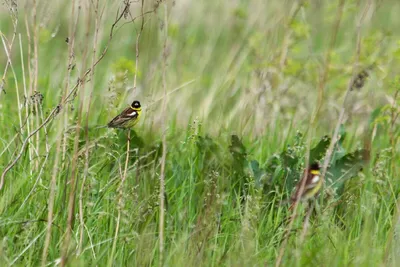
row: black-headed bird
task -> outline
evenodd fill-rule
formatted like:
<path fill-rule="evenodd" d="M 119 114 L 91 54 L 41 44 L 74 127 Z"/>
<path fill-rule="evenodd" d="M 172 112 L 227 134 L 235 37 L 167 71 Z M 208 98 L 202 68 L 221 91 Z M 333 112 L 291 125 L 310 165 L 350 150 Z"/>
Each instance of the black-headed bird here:
<path fill-rule="evenodd" d="M 359 72 L 355 77 L 353 81 L 351 86 L 351 90 L 356 90 L 354 89 L 360 90 L 365 84 L 370 76 L 372 71 L 377 65 L 378 64 L 374 63 Z"/>
<path fill-rule="evenodd" d="M 302 179 L 297 183 L 295 191 L 291 198 L 292 205 L 291 205 L 290 209 L 293 208 L 294 204 L 298 202 L 310 199 L 316 196 L 319 192 L 322 187 L 323 181 L 321 177 L 320 168 L 318 163 L 313 163 L 305 172 Z"/>
<path fill-rule="evenodd" d="M 140 102 L 135 100 L 136 101 L 133 101 L 132 105 L 124 110 L 118 115 L 110 121 L 107 125 L 110 128 L 116 128 L 127 129 L 132 127 L 138 123 L 141 112 L 142 111 Z"/>

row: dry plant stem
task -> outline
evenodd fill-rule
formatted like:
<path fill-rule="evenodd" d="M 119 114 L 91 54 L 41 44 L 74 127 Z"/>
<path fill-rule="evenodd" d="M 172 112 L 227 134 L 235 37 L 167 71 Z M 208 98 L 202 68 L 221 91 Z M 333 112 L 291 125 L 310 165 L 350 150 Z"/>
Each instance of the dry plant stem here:
<path fill-rule="evenodd" d="M 34 3 L 33 10 L 33 28 L 34 28 L 33 32 L 33 36 L 34 42 L 33 40 L 34 48 L 34 76 L 33 91 L 37 91 L 38 73 L 38 35 L 37 16 L 37 1 L 35 0 L 32 2 Z"/>
<path fill-rule="evenodd" d="M 65 233 L 65 237 L 63 241 L 60 259 L 61 257 L 60 267 L 66 266 L 67 260 L 72 230 L 73 228 L 74 211 L 75 203 L 75 195 L 76 185 L 75 181 L 76 177 L 77 151 L 78 150 L 81 114 L 80 113 L 77 121 L 74 144 L 72 162 L 71 172 L 69 182 L 70 188 L 69 192 L 68 205 L 68 210 L 67 223 Z M 68 44 L 69 52 L 69 56 L 67 68 L 66 86 L 62 97 L 64 100 L 69 91 L 69 83 L 71 71 L 71 65 L 73 61 L 74 55 L 73 56 L 74 51 L 75 37 L 76 29 L 80 14 L 79 9 L 75 16 L 75 1 L 73 0 L 71 4 L 71 16 L 69 28 L 69 40 Z M 63 126 L 64 130 L 64 134 L 62 146 L 63 148 L 62 159 L 63 165 L 65 161 L 66 149 L 66 131 L 68 124 L 68 108 L 64 112 L 64 122 Z M 80 83 L 78 87 L 82 85 Z M 65 167 L 62 165 L 62 169 Z"/>
<path fill-rule="evenodd" d="M 27 15 L 25 13 L 25 22 L 26 34 L 28 42 L 28 47 L 27 60 L 29 83 L 29 94 L 26 96 L 28 97 L 33 95 L 33 88 L 32 84 L 33 80 L 32 75 L 32 68 L 30 63 L 31 61 L 31 41 L 30 28 Z M 33 159 L 33 155 L 36 150 L 34 142 L 34 140 L 30 140 L 29 143 L 29 149 L 32 153 L 32 157 Z M 35 128 L 34 127 L 34 120 L 30 118 L 28 118 L 28 123 L 31 129 Z M 33 171 L 33 166 L 34 162 L 30 160 L 31 168 L 30 167 L 32 173 Z M 28 2 L 26 2 L 25 9 L 30 9 L 29 5 L 28 7 Z M 29 111 L 30 107 L 28 107 Z M 38 154 L 35 155 L 38 156 Z"/>
<path fill-rule="evenodd" d="M 129 128 L 128 134 L 127 147 L 125 164 L 123 173 L 121 177 L 121 182 L 118 188 L 118 194 L 119 192 L 118 201 L 118 205 L 117 209 L 118 209 L 117 221 L 113 243 L 111 254 L 109 259 L 108 266 L 112 266 L 114 261 L 114 256 L 116 248 L 116 244 L 118 239 L 120 224 L 121 215 L 121 211 L 123 203 L 123 186 L 126 179 L 129 161 L 130 143 L 131 131 Z"/>
<path fill-rule="evenodd" d="M 40 155 L 40 130 L 36 136 L 36 148 L 35 150 L 37 155 Z M 35 114 L 36 115 L 32 117 L 35 118 L 36 118 L 36 128 L 38 128 L 40 124 L 38 113 L 39 113 L 37 103 L 34 103 Z M 37 170 L 39 165 L 39 158 L 38 156 L 34 162 L 35 164 L 35 170 Z"/>
<path fill-rule="evenodd" d="M 144 25 L 144 0 L 142 0 L 141 3 L 141 18 L 142 18 L 141 22 L 141 26 L 138 35 L 137 33 L 136 43 L 135 48 L 136 46 L 136 57 L 135 66 L 134 85 L 133 90 L 135 94 L 137 82 L 137 75 L 139 56 L 139 42 L 141 35 L 143 31 Z"/>
<path fill-rule="evenodd" d="M 292 29 L 291 31 L 290 26 L 300 10 L 304 3 L 304 0 L 296 2 L 293 6 L 291 14 L 287 22 L 284 27 L 285 33 L 283 41 L 282 49 L 280 59 L 280 68 L 281 70 L 285 67 L 286 63 L 288 50 L 290 46 L 290 38 L 292 34 Z"/>
<path fill-rule="evenodd" d="M 11 53 L 14 42 L 16 36 L 18 23 L 18 19 L 16 15 L 14 18 L 14 14 L 10 14 L 12 18 L 13 22 L 13 35 L 9 44 L 9 52 Z M 9 65 L 10 67 L 11 61 L 7 61 L 6 64 L 3 75 L 0 82 L 0 97 L 2 92 L 5 92 L 4 87 L 5 82 L 5 78 L 7 74 L 8 69 Z M 0 34 L 2 34 L 1 31 Z"/>
<path fill-rule="evenodd" d="M 324 89 L 327 77 L 329 71 L 330 57 L 331 51 L 333 50 L 336 40 L 337 34 L 340 24 L 344 8 L 345 0 L 340 0 L 337 12 L 332 35 L 330 45 L 326 54 L 323 72 L 320 79 L 318 89 L 318 96 L 316 106 L 311 119 L 311 130 L 308 135 L 307 146 L 307 150 L 305 162 L 305 166 L 309 166 L 309 153 L 311 145 L 312 131 L 315 127 L 315 125 L 321 106 L 322 106 Z M 299 204 L 300 198 L 294 202 L 293 213 L 290 218 L 289 223 L 284 234 L 284 238 L 277 257 L 275 266 L 277 267 L 281 265 L 282 261 L 290 234 L 292 228 L 296 217 L 297 209 Z M 303 194 L 306 179 L 302 179 L 303 181 L 299 190 L 301 196 Z M 323 179 L 323 176 L 320 178 Z"/>
<path fill-rule="evenodd" d="M 94 71 L 92 71 L 90 80 L 91 82 L 91 89 L 89 94 L 89 98 L 90 99 L 86 100 L 86 96 L 84 102 L 88 102 L 87 105 L 86 115 L 85 136 L 85 154 L 84 173 L 79 196 L 80 231 L 80 235 L 77 254 L 79 255 L 81 252 L 83 244 L 84 226 L 85 228 L 84 218 L 83 197 L 83 193 L 86 180 L 88 175 L 89 163 L 89 119 L 92 96 L 92 92 L 94 91 Z M 95 29 L 93 41 L 91 69 L 92 68 L 93 70 L 96 57 L 96 51 L 97 41 L 99 29 L 99 0 L 97 0 L 95 4 L 93 2 L 93 6 L 95 15 Z"/>
<path fill-rule="evenodd" d="M 38 35 L 37 14 L 37 1 L 35 0 L 33 2 L 33 11 L 32 9 L 33 17 L 33 38 L 34 52 L 33 59 L 34 67 L 33 86 L 33 92 L 37 92 L 38 70 Z M 38 127 L 40 123 L 39 117 L 38 106 L 37 101 L 34 101 L 34 106 L 36 114 L 36 127 Z M 38 154 L 40 155 L 40 131 L 36 136 L 36 149 Z M 39 158 L 35 161 L 36 167 L 37 170 L 39 166 Z"/>
<path fill-rule="evenodd" d="M 48 136 L 47 127 L 45 126 L 42 128 L 44 129 L 45 139 L 45 145 L 46 153 L 47 157 L 46 155 L 47 158 L 50 152 L 50 148 L 48 140 Z M 40 118 L 42 122 L 44 120 L 43 111 L 42 107 L 39 108 L 40 114 Z"/>
<path fill-rule="evenodd" d="M 168 30 L 168 11 L 166 2 L 164 2 L 164 32 L 165 36 L 163 48 L 163 73 L 162 77 L 164 96 L 162 107 L 162 112 L 163 116 L 162 121 L 163 134 L 162 139 L 162 148 L 163 146 L 161 162 L 160 181 L 159 199 L 160 199 L 159 236 L 159 254 L 160 252 L 159 261 L 159 266 L 163 266 L 164 262 L 164 232 L 165 210 L 165 168 L 167 151 L 166 132 L 166 121 L 167 119 L 166 114 L 167 92 L 166 72 L 167 64 L 167 52 Z"/>
<path fill-rule="evenodd" d="M 83 233 L 84 223 L 83 219 L 84 215 L 83 214 L 84 210 L 83 205 L 83 195 L 85 184 L 86 179 L 88 172 L 86 168 L 83 174 L 83 178 L 79 192 L 79 202 L 78 200 L 79 206 L 80 234 L 79 241 L 77 249 L 77 255 L 79 255 L 81 250 L 81 245 L 83 241 Z M 83 59 L 82 66 L 85 67 L 88 59 L 89 41 L 91 26 L 91 20 L 92 18 L 90 14 L 90 6 L 89 2 L 86 2 L 86 9 L 87 13 L 83 15 L 86 19 L 86 29 L 84 45 L 85 44 L 84 50 L 82 56 Z M 86 97 L 85 90 L 81 88 L 80 93 L 80 103 L 78 111 L 78 118 L 80 125 L 82 122 L 82 120 L 84 103 L 86 103 Z M 85 146 L 88 147 L 88 136 L 85 130 L 85 135 L 87 139 Z M 77 154 L 76 158 L 79 158 L 80 150 L 75 151 L 76 155 Z M 85 82 L 84 80 L 81 87 L 84 88 Z M 84 166 L 89 164 L 85 161 Z M 88 157 L 84 159 L 88 161 Z M 77 180 L 77 186 L 79 183 L 77 178 Z M 76 177 L 79 178 L 79 176 Z"/>
<path fill-rule="evenodd" d="M 13 74 L 15 84 L 16 96 L 17 98 L 18 112 L 20 127 L 21 131 L 23 126 L 22 120 L 21 109 L 20 97 L 19 94 L 19 89 L 17 77 L 15 72 L 13 66 L 11 59 L 11 55 L 10 53 L 11 51 L 9 45 L 7 45 L 6 41 L 3 36 L 2 34 L 1 37 L 5 52 L 7 57 L 7 61 L 10 67 Z"/>
<path fill-rule="evenodd" d="M 396 108 L 397 106 L 397 100 L 399 96 L 400 90 L 399 88 L 395 93 L 393 98 L 393 102 L 391 106 L 391 111 L 390 118 L 391 116 L 390 123 L 390 128 L 389 132 L 391 147 L 391 169 L 392 167 L 391 173 L 393 177 L 397 177 L 397 174 L 395 173 L 395 169 L 396 163 L 395 165 L 396 155 L 396 148 L 398 139 L 396 137 L 395 133 L 397 129 L 396 122 L 400 114 L 400 111 Z"/>
<path fill-rule="evenodd" d="M 4 183 L 5 177 L 11 169 L 18 161 L 21 157 L 30 139 L 43 127 L 49 123 L 55 117 L 59 114 L 64 105 L 70 101 L 74 98 L 74 94 L 78 89 L 79 86 L 86 77 L 90 74 L 93 69 L 89 68 L 82 77 L 80 77 L 74 86 L 69 92 L 50 113 L 43 123 L 39 127 L 34 130 L 27 136 L 23 142 L 20 150 L 15 159 L 4 169 L 0 178 L 0 190 L 2 190 Z M 95 67 L 99 64 L 106 54 L 114 35 L 113 34 L 116 26 L 123 16 L 122 13 L 116 20 L 111 27 L 111 31 L 110 32 L 108 41 L 105 47 L 93 66 Z M 140 16 L 133 18 L 135 19 L 142 16 Z M 151 14 L 147 12 L 143 14 Z"/>
<path fill-rule="evenodd" d="M 50 184 L 50 189 L 48 207 L 47 224 L 47 228 L 46 235 L 43 248 L 41 265 L 46 267 L 48 251 L 50 245 L 51 237 L 52 224 L 54 215 L 53 213 L 56 188 L 56 180 L 58 173 L 58 168 L 61 149 L 61 138 L 57 138 L 55 158 Z M 60 120 L 58 124 L 58 136 L 60 136 L 62 127 L 62 121 Z"/>
<path fill-rule="evenodd" d="M 68 38 L 68 60 L 66 68 L 67 68 L 66 83 L 62 97 L 63 101 L 69 92 L 71 72 L 74 59 L 75 37 L 77 26 L 79 20 L 80 8 L 78 10 L 76 17 L 75 16 L 75 9 L 76 1 L 74 0 L 71 3 L 72 6 L 71 11 Z M 69 110 L 67 108 L 64 113 L 64 128 L 62 148 L 62 169 L 64 169 L 64 165 L 66 161 L 67 138 L 68 118 L 69 114 Z M 80 3 L 77 4 L 80 5 Z"/>
<path fill-rule="evenodd" d="M 391 111 L 390 130 L 389 129 L 391 148 L 391 173 L 392 177 L 397 177 L 395 170 L 396 148 L 397 140 L 394 134 L 396 130 L 396 123 L 399 113 L 396 109 L 396 103 L 400 90 L 397 90 L 394 95 L 393 102 L 391 107 Z M 400 198 L 398 198 L 396 202 L 396 209 L 394 214 L 392 218 L 392 226 L 388 235 L 388 239 L 386 243 L 385 253 L 384 258 L 385 265 L 390 265 L 389 262 L 391 254 L 390 252 L 392 247 L 393 238 L 395 237 L 395 230 L 399 223 L 400 219 Z"/>
<path fill-rule="evenodd" d="M 33 84 L 34 78 L 31 61 L 32 61 L 32 41 L 30 29 L 30 26 L 32 23 L 28 21 L 28 17 L 25 13 L 25 23 L 26 33 L 28 41 L 28 54 L 27 56 L 28 64 L 29 88 L 29 93 L 28 97 L 33 95 Z M 33 140 L 30 140 L 30 147 L 33 152 L 31 153 L 35 152 L 37 157 L 39 155 L 37 151 L 36 145 L 33 138 Z M 35 2 L 33 7 L 30 6 L 30 2 L 26 1 L 25 5 L 25 9 L 31 9 L 35 11 L 33 12 L 36 12 L 35 7 Z M 30 117 L 28 122 L 32 130 L 34 127 L 34 119 Z M 31 166 L 31 170 L 34 171 L 35 167 L 35 161 L 30 162 Z M 32 107 L 28 107 L 30 110 L 32 113 Z"/>
<path fill-rule="evenodd" d="M 69 199 L 68 212 L 68 216 L 66 234 L 63 253 L 61 257 L 61 266 L 66 263 L 68 255 L 69 244 L 71 232 L 74 227 L 75 202 L 76 192 L 76 188 L 79 183 L 78 167 L 79 149 L 79 139 L 80 135 L 83 112 L 83 107 L 85 99 L 85 90 L 83 89 L 86 81 L 82 81 L 81 85 L 79 106 L 78 111 L 77 125 L 75 129 L 74 152 L 71 165 L 70 194 Z M 89 35 L 91 26 L 91 16 L 86 13 L 87 23 L 87 27 L 84 51 L 83 51 L 82 56 L 83 60 L 81 65 L 86 68 L 87 57 L 88 53 Z M 82 205 L 80 205 L 79 216 L 83 221 L 83 210 Z M 78 245 L 78 254 L 80 249 Z M 82 187 L 85 185 L 82 183 Z M 90 9 L 88 9 L 90 13 Z"/>
<path fill-rule="evenodd" d="M 78 114 L 78 119 L 76 129 L 74 144 L 74 152 L 71 165 L 71 177 L 69 182 L 70 186 L 69 198 L 68 207 L 68 214 L 66 232 L 63 248 L 61 256 L 61 267 L 66 265 L 69 248 L 69 245 L 72 231 L 74 224 L 75 203 L 76 189 L 76 184 L 78 169 L 78 152 L 79 140 L 81 125 L 80 127 L 82 116 L 82 100 L 79 108 L 80 110 Z"/>
<path fill-rule="evenodd" d="M 22 46 L 22 41 L 21 34 L 19 34 L 19 39 L 20 51 L 21 61 L 22 73 L 24 92 L 24 96 L 26 100 L 27 101 L 29 96 L 28 95 L 26 83 L 25 72 L 24 64 L 24 60 Z M 25 105 L 25 115 L 27 120 L 28 120 L 26 124 L 27 128 L 27 137 L 30 133 L 29 112 L 29 106 L 27 102 L 26 102 Z M 29 161 L 30 163 L 32 160 L 32 151 L 30 147 L 28 147 L 28 151 Z M 30 173 L 32 176 L 32 168 L 30 168 Z"/>

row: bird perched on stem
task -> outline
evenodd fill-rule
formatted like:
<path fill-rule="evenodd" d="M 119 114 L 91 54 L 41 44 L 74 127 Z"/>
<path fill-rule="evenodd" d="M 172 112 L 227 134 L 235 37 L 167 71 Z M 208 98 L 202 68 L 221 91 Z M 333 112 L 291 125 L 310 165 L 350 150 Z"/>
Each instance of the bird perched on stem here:
<path fill-rule="evenodd" d="M 319 192 L 322 186 L 323 182 L 320 172 L 320 168 L 318 163 L 313 163 L 305 172 L 302 179 L 298 183 L 296 187 L 295 191 L 291 198 L 292 205 L 291 205 L 290 209 L 292 209 L 296 203 L 302 201 L 310 199 L 316 196 Z"/>
<path fill-rule="evenodd" d="M 107 125 L 110 128 L 118 128 L 127 129 L 132 127 L 138 123 L 141 112 L 142 111 L 140 102 L 135 100 L 136 101 L 133 101 L 132 105 L 124 110 L 118 115 L 110 121 Z"/>

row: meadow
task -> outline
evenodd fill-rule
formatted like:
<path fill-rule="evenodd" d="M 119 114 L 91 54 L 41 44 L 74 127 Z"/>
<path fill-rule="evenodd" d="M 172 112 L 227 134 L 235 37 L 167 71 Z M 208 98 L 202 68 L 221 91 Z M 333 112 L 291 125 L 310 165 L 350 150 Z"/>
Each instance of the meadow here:
<path fill-rule="evenodd" d="M 152 0 L 28 1 L 2 0 L 0 9 L 0 266 L 395 266 L 400 266 L 399 136 L 400 48 L 400 2 L 396 0 L 277 1 L 247 0 L 196 1 L 192 0 Z M 307 166 L 314 161 L 320 163 L 324 184 L 319 196 L 307 203 L 298 203 L 290 210 L 288 200 Z M 139 99 L 143 109 L 139 123 L 130 130 L 108 129 L 106 124 L 134 101 Z"/>

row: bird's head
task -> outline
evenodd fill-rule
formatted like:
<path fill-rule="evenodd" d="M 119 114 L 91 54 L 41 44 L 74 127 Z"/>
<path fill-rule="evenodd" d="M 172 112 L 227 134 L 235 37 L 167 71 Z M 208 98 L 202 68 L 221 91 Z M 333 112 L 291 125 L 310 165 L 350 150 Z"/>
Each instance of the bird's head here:
<path fill-rule="evenodd" d="M 140 102 L 135 100 L 136 101 L 133 101 L 132 105 L 131 105 L 133 109 L 140 109 L 141 107 L 141 106 Z"/>
<path fill-rule="evenodd" d="M 320 167 L 318 163 L 319 162 L 315 162 L 311 164 L 309 169 L 310 173 L 315 174 L 319 174 L 320 170 Z"/>

